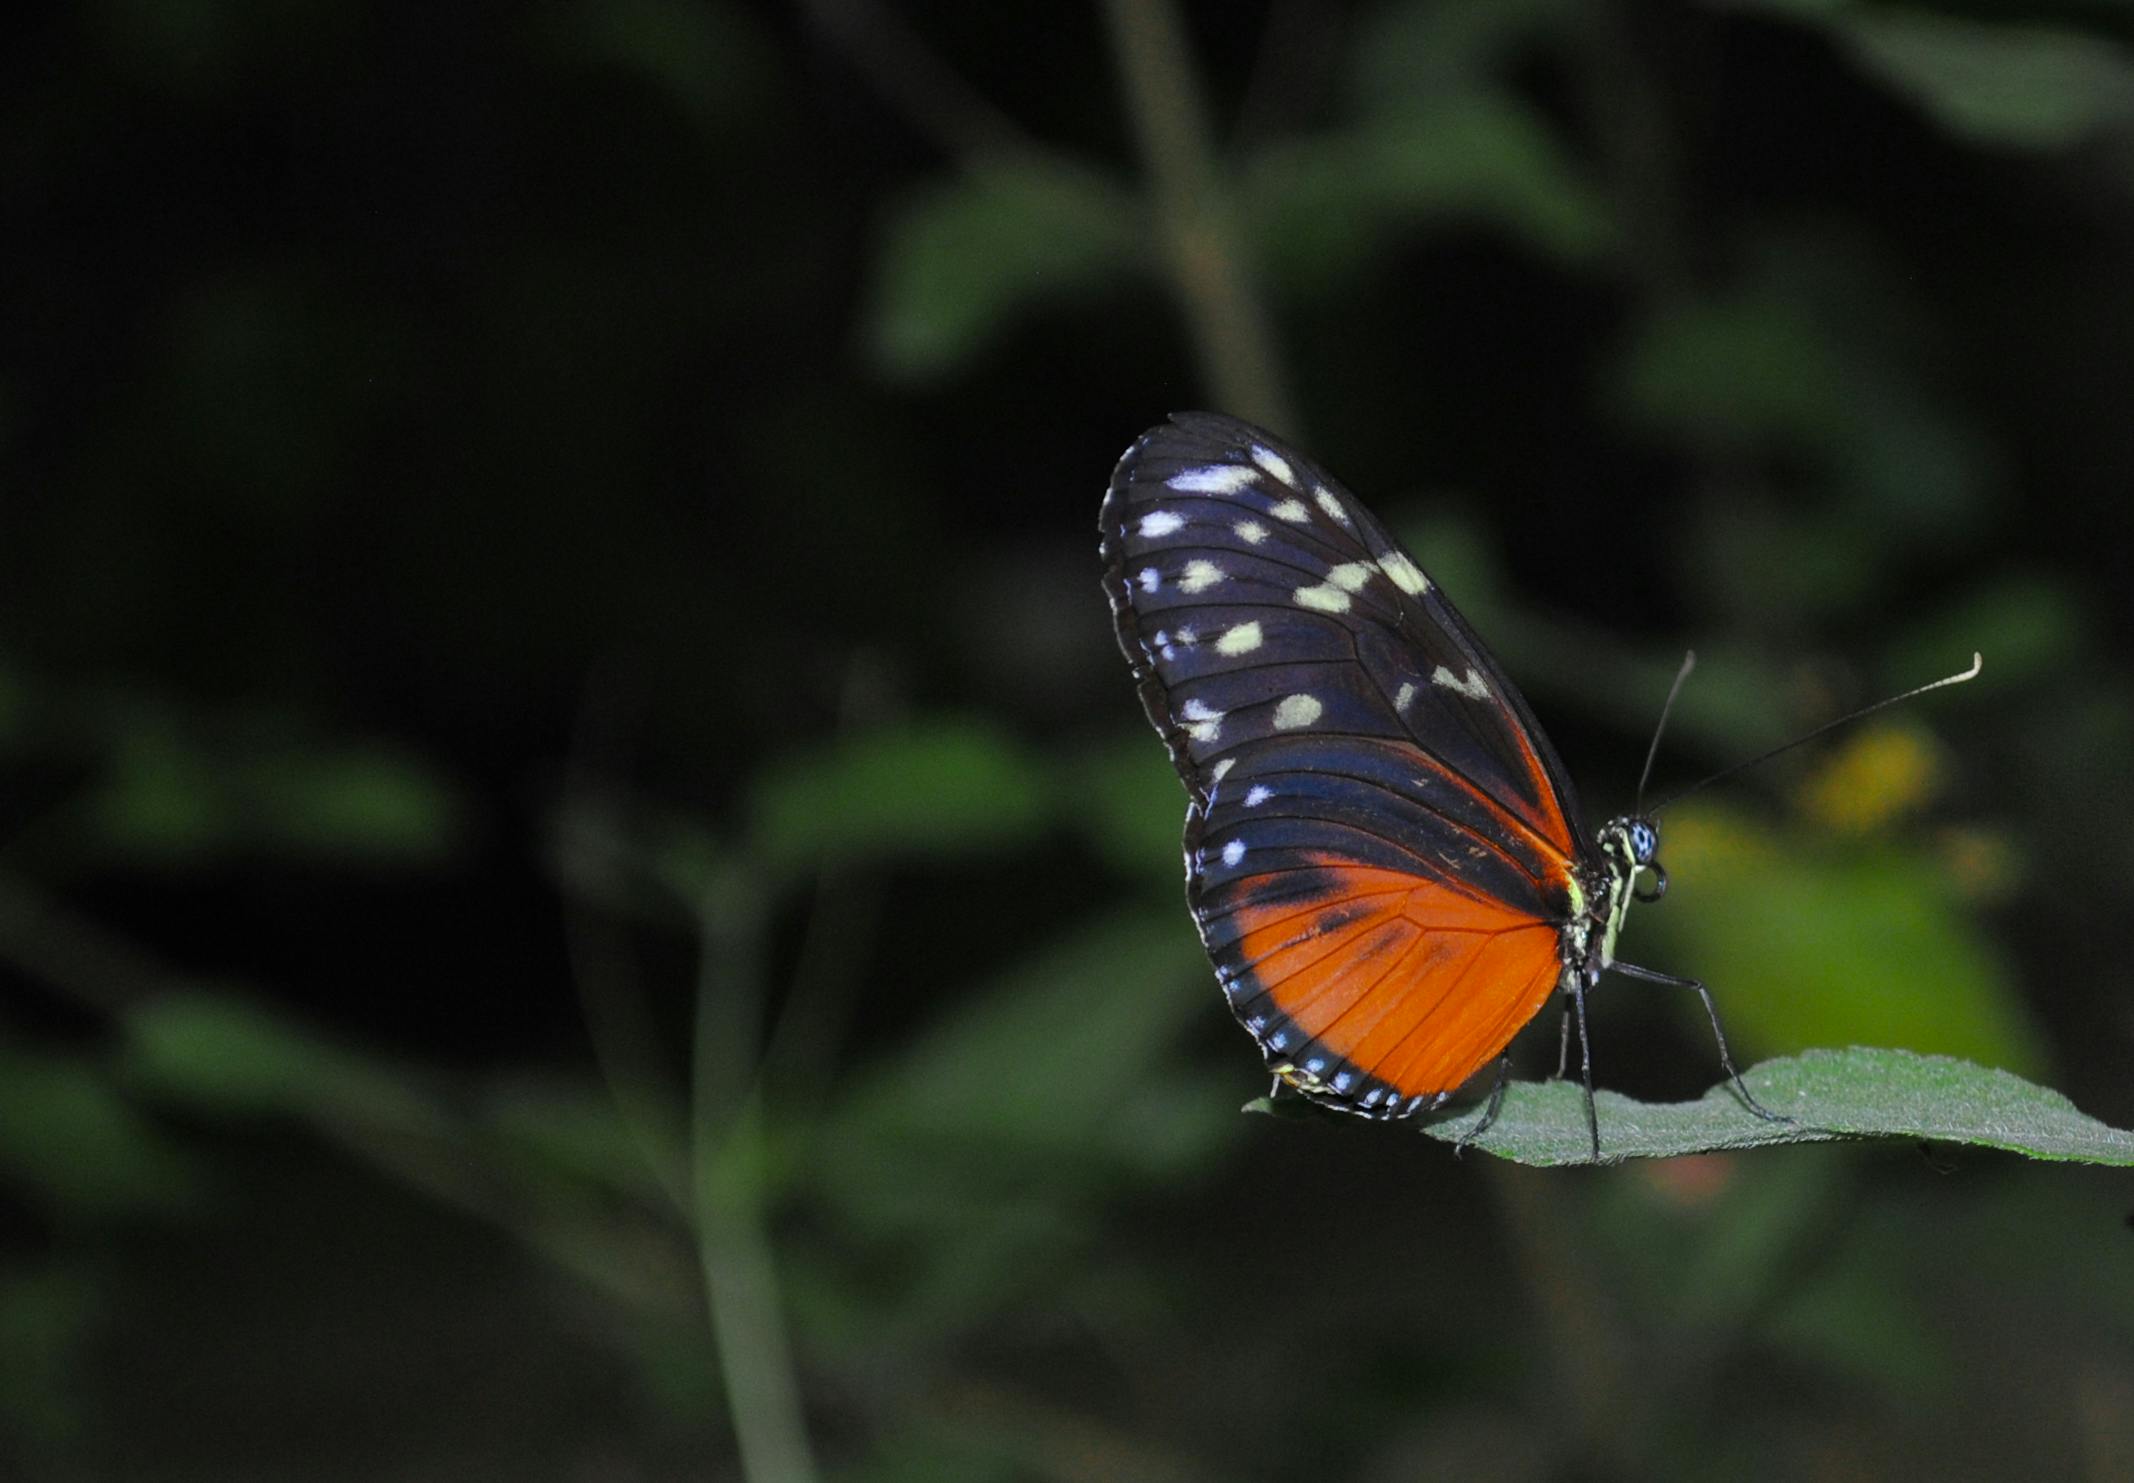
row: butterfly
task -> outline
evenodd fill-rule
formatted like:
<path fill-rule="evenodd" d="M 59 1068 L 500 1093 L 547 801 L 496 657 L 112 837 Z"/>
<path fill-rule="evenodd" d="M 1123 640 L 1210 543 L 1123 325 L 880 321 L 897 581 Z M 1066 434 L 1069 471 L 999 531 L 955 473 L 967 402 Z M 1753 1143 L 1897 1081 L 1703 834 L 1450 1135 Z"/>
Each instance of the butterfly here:
<path fill-rule="evenodd" d="M 1105 592 L 1143 704 L 1189 793 L 1184 849 L 1189 906 L 1230 1008 L 1258 1044 L 1276 1080 L 1318 1104 L 1375 1119 L 1406 1119 L 1437 1110 L 1493 1059 L 1499 1076 L 1468 1142 L 1494 1119 L 1504 1089 L 1507 1045 L 1556 997 L 1564 1000 L 1560 1075 L 1576 1021 L 1593 1158 L 1601 1158 L 1584 1000 L 1606 972 L 1695 990 L 1709 1015 L 1724 1070 L 1751 1111 L 1777 1121 L 1740 1082 L 1706 986 L 1618 960 L 1615 946 L 1632 900 L 1655 901 L 1666 890 L 1655 820 L 1635 811 L 1586 830 L 1570 776 L 1519 690 L 1440 588 L 1358 500 L 1317 466 L 1266 432 L 1225 416 L 1181 412 L 1136 440 L 1118 463 L 1100 512 Z"/>

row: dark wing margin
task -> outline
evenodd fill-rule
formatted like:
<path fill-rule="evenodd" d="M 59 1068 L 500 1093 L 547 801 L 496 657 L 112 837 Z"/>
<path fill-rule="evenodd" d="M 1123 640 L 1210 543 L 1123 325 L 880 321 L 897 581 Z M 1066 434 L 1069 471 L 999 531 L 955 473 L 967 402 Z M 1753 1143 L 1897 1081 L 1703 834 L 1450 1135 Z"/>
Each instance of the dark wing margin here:
<path fill-rule="evenodd" d="M 1371 1116 L 1403 1116 L 1434 1105 L 1504 1045 L 1553 992 L 1577 862 L 1588 849 L 1567 777 L 1521 695 L 1436 586 L 1359 502 L 1317 466 L 1265 432 L 1226 417 L 1186 412 L 1142 436 L 1119 462 L 1100 514 L 1105 587 L 1143 705 L 1189 792 L 1185 850 L 1189 902 L 1232 1007 L 1278 1073 L 1319 1101 Z"/>

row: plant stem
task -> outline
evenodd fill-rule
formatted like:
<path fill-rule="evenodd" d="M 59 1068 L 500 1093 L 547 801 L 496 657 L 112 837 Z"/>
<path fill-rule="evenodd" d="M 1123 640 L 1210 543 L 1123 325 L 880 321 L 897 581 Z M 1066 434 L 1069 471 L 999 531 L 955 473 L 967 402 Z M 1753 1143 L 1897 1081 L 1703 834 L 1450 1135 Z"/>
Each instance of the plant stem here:
<path fill-rule="evenodd" d="M 1114 51 L 1148 176 L 1152 210 L 1174 289 L 1183 308 L 1205 385 L 1221 408 L 1295 437 L 1300 430 L 1286 391 L 1267 318 L 1255 294 L 1213 145 L 1205 104 L 1175 0 L 1107 0 Z"/>
<path fill-rule="evenodd" d="M 811 1483 L 816 1476 L 799 1391 L 795 1361 L 781 1309 L 774 1262 L 765 1231 L 759 1185 L 762 1167 L 762 1135 L 754 1102 L 739 1113 L 718 1147 L 707 1154 L 700 1146 L 698 1166 L 697 1242 L 711 1327 L 720 1362 L 744 1477 L 752 1483 Z"/>
<path fill-rule="evenodd" d="M 756 1042 L 762 999 L 762 907 L 752 883 L 737 869 L 715 881 L 702 913 L 703 959 L 698 977 L 691 1093 L 696 1239 L 711 1326 L 745 1478 L 752 1483 L 811 1483 L 816 1476 L 799 1390 L 795 1360 L 783 1316 L 773 1257 L 764 1226 L 765 1143 L 759 1095 L 734 1092 L 746 1083 L 747 1059 Z"/>

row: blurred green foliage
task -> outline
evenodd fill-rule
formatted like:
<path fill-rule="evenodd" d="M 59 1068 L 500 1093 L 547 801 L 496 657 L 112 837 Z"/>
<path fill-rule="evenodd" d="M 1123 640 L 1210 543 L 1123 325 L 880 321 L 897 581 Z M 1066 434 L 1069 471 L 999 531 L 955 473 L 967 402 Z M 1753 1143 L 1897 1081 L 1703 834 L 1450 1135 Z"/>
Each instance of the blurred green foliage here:
<path fill-rule="evenodd" d="M 1662 753 L 1656 795 L 1984 649 L 1984 679 L 1670 811 L 1668 901 L 1634 915 L 1626 950 L 1712 983 L 1743 1059 L 1852 1044 L 1957 1054 L 2050 1082 L 2110 1125 L 2134 1121 L 2118 932 L 2134 867 L 2124 564 L 2133 476 L 2134 34 L 2116 6 L 1417 0 L 1189 9 L 1184 67 L 1206 83 L 1209 212 L 1158 197 L 1109 32 L 1096 12 L 706 0 L 560 0 L 518 14 L 318 1 L 273 10 L 197 0 L 16 18 L 0 137 L 21 254 L 0 370 L 0 765 L 8 782 L 0 922 L 0 1474 L 40 1477 L 1059 1479 L 2134 1476 L 2134 1324 L 2124 1175 L 1893 1146 L 1769 1148 L 1587 1175 L 1526 1171 L 1393 1130 L 1237 1116 L 1263 1084 L 1221 1005 L 1180 900 L 1180 795 L 1111 646 L 1090 528 L 1108 461 L 1164 410 L 1271 398 L 1302 409 L 1293 435 L 1380 508 L 1519 675 L 1600 816 L 1622 805 L 1682 645 L 1702 657 Z M 1716 1075 L 1695 1001 L 1612 982 L 1593 1008 L 1604 1108 L 1695 1097 Z M 1917 1060 L 1858 1053 L 1848 1093 L 1900 1093 Z M 1538 1086 L 1516 1101 L 1579 1132 L 1572 1088 Z M 1276 364 L 1246 366 L 1247 324 L 1272 324 Z"/>

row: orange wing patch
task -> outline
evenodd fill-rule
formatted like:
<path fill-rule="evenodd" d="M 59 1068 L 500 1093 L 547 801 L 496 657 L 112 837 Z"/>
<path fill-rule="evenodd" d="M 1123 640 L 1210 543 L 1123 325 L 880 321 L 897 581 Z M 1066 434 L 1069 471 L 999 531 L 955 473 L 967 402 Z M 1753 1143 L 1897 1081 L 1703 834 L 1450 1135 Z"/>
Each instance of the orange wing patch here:
<path fill-rule="evenodd" d="M 1431 1097 L 1454 1090 L 1497 1055 L 1551 998 L 1561 972 L 1556 925 L 1496 901 L 1401 872 L 1328 860 L 1319 867 L 1321 889 L 1305 900 L 1292 893 L 1264 906 L 1241 902 L 1234 964 L 1252 980 L 1233 1003 L 1254 1033 L 1253 1008 L 1271 1003 L 1306 1041 L 1298 1046 L 1263 1036 L 1264 1046 L 1307 1068 L 1304 1045 L 1347 1065 L 1359 1090 L 1365 1081 L 1381 1083 L 1399 1098 Z M 1312 1089 L 1348 1102 L 1348 1084 L 1328 1065 L 1301 1078 Z"/>

